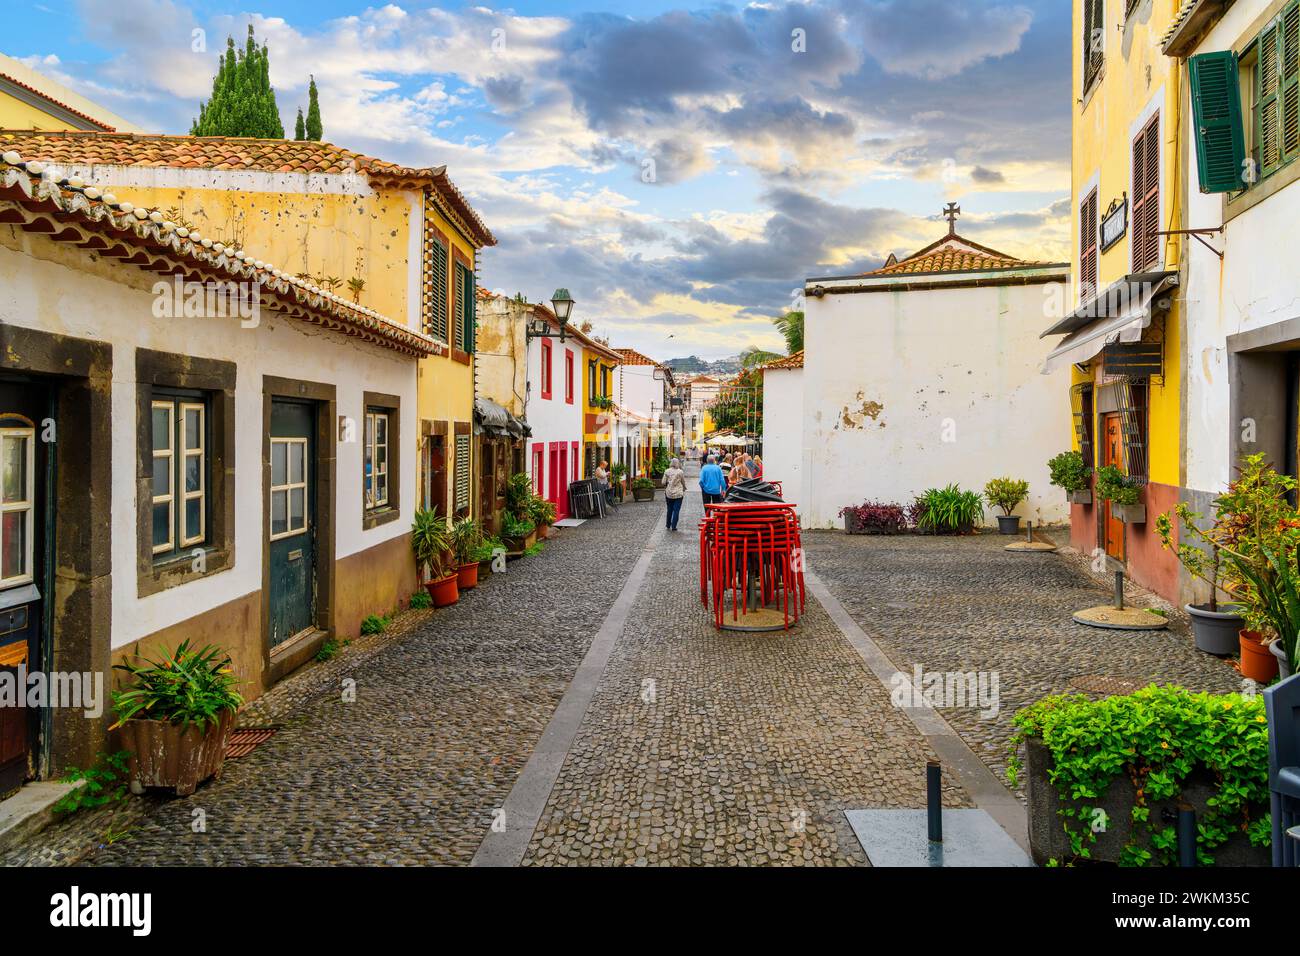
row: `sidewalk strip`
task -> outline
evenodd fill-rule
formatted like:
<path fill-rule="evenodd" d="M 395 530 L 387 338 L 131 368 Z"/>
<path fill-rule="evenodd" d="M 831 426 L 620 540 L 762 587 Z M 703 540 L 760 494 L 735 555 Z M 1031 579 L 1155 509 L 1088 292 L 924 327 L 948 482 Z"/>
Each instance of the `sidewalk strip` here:
<path fill-rule="evenodd" d="M 1025 851 L 1029 853 L 1027 815 L 1024 807 L 935 708 L 915 708 L 901 708 L 929 743 L 948 771 L 953 774 L 979 808 L 985 810 Z M 814 598 L 819 602 L 871 672 L 889 689 L 893 677 L 900 670 L 874 640 L 863 630 L 818 577 L 810 569 L 805 569 L 805 581 Z"/>
<path fill-rule="evenodd" d="M 665 534 L 665 527 L 658 523 L 606 617 L 532 754 L 521 772 L 504 804 L 504 830 L 489 832 L 472 859 L 470 866 L 517 866 L 521 864 L 553 788 L 648 572 L 654 554 Z"/>

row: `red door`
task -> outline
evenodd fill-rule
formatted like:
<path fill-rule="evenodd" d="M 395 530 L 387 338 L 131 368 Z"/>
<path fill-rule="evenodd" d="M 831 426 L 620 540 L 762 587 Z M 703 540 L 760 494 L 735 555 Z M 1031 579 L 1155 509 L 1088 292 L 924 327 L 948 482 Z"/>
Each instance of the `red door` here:
<path fill-rule="evenodd" d="M 1120 416 L 1114 412 L 1103 416 L 1103 427 L 1102 464 L 1123 468 L 1123 442 Z M 1125 525 L 1113 515 L 1110 501 L 1102 502 L 1102 527 L 1103 545 L 1107 555 L 1117 561 L 1123 562 L 1125 558 L 1124 537 Z"/>

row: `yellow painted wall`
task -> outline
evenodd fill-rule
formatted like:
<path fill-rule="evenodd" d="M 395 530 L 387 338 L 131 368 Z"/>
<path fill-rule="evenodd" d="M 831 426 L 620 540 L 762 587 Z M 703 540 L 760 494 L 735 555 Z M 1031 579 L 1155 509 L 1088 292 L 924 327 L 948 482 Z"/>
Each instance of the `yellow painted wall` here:
<path fill-rule="evenodd" d="M 1179 150 L 1182 76 L 1178 61 L 1161 53 L 1161 39 L 1170 26 L 1181 0 L 1151 0 L 1139 4 L 1128 17 L 1123 0 L 1107 0 L 1102 73 L 1087 93 L 1083 92 L 1083 0 L 1073 0 L 1074 23 L 1071 55 L 1073 64 L 1072 235 L 1072 267 L 1074 294 L 1068 305 L 1077 305 L 1080 276 L 1079 222 L 1080 204 L 1096 179 L 1099 219 L 1113 201 L 1128 193 L 1132 204 L 1132 143 L 1135 125 L 1154 98 L 1159 100 L 1161 113 L 1162 231 L 1184 228 L 1181 199 L 1183 188 Z M 1180 432 L 1181 344 L 1179 340 L 1180 307 L 1176 300 L 1165 321 L 1164 385 L 1153 384 L 1150 394 L 1149 445 L 1149 477 L 1153 483 L 1180 485 Z M 1130 273 L 1132 222 L 1125 237 L 1099 256 L 1098 286 L 1101 290 Z M 1178 269 L 1180 246 L 1178 237 L 1162 237 L 1164 268 Z M 1075 370 L 1075 383 L 1091 379 Z"/>
<path fill-rule="evenodd" d="M 45 131 L 61 131 L 72 130 L 76 128 L 45 112 L 0 90 L 0 128 Z"/>
<path fill-rule="evenodd" d="M 213 188 L 168 188 L 112 185 L 116 198 L 169 213 L 172 209 L 205 237 L 235 245 L 292 275 L 303 273 L 340 279 L 344 284 L 333 290 L 342 297 L 353 299 L 345 283 L 354 276 L 366 281 L 358 302 L 403 325 L 408 323 L 408 236 L 411 225 L 413 203 L 418 211 L 417 193 L 386 189 L 363 196 L 219 188 L 226 179 L 219 173 L 213 173 Z"/>

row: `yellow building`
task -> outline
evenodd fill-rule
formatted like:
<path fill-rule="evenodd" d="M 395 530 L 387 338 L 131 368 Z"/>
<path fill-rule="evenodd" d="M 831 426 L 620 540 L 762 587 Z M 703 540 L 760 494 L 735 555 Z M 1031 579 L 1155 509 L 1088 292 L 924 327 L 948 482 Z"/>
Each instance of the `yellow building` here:
<path fill-rule="evenodd" d="M 597 465 L 603 460 L 611 460 L 615 414 L 612 395 L 613 373 L 622 359 L 616 351 L 585 335 L 580 338 L 583 344 L 584 394 L 584 477 L 593 478 Z"/>
<path fill-rule="evenodd" d="M 1139 4 L 1099 0 L 1074 0 L 1072 115 L 1073 284 L 1070 299 L 1054 308 L 1046 335 L 1059 336 L 1047 364 L 1052 368 L 1072 366 L 1073 443 L 1091 468 L 1114 464 L 1140 489 L 1142 509 L 1113 508 L 1105 501 L 1073 505 L 1072 542 L 1087 554 L 1099 549 L 1124 566 L 1134 579 L 1166 596 L 1177 597 L 1177 561 L 1162 549 L 1154 530 L 1154 518 L 1177 503 L 1183 483 L 1180 462 L 1180 365 L 1178 273 L 1183 223 L 1178 138 L 1181 125 L 1180 64 L 1162 53 L 1162 40 L 1177 12 L 1178 0 L 1154 0 Z M 1062 447 L 1069 446 L 1063 423 Z"/>
<path fill-rule="evenodd" d="M 133 124 L 11 57 L 0 53 L 0 129 L 43 131 L 57 131 L 144 132 Z"/>

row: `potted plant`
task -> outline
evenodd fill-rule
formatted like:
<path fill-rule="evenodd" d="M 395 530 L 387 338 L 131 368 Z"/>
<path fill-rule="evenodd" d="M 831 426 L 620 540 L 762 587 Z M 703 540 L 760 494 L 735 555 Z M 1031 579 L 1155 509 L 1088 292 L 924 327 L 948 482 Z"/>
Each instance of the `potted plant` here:
<path fill-rule="evenodd" d="M 556 510 L 554 504 L 539 496 L 534 495 L 529 503 L 528 512 L 528 517 L 534 524 L 537 529 L 537 536 L 538 540 L 550 537 L 551 527 L 556 519 Z"/>
<path fill-rule="evenodd" d="M 660 435 L 654 448 L 651 466 L 651 476 L 654 481 L 654 487 L 660 488 L 664 487 L 663 476 L 670 466 L 671 458 L 662 435 Z"/>
<path fill-rule="evenodd" d="M 946 535 L 971 534 L 984 515 L 984 499 L 979 493 L 961 489 L 957 484 L 951 484 L 943 488 L 932 488 L 923 493 L 917 500 L 912 510 L 917 530 L 925 534 Z"/>
<path fill-rule="evenodd" d="M 1209 585 L 1210 595 L 1208 602 L 1200 604 L 1188 604 L 1183 607 L 1191 618 L 1195 645 L 1200 651 L 1218 656 L 1227 656 L 1239 650 L 1239 635 L 1245 620 L 1236 604 L 1220 605 L 1219 593 L 1226 588 L 1225 568 L 1220 547 L 1221 531 L 1214 528 L 1204 532 L 1199 526 L 1204 516 L 1192 511 L 1184 502 L 1173 511 L 1183 528 L 1176 546 L 1173 540 L 1173 519 L 1170 513 L 1161 514 L 1156 521 L 1156 530 L 1164 549 L 1173 551 L 1190 576 Z M 1221 510 L 1215 524 L 1228 520 L 1228 515 Z M 1204 544 L 1204 549 L 1189 542 L 1196 540 Z"/>
<path fill-rule="evenodd" d="M 857 506 L 847 506 L 841 509 L 839 513 L 844 520 L 845 533 L 852 535 L 891 535 L 905 533 L 908 529 L 908 521 L 904 508 L 899 504 L 875 502 L 866 502 Z"/>
<path fill-rule="evenodd" d="M 456 521 L 452 526 L 450 538 L 457 565 L 457 585 L 458 591 L 473 589 L 478 582 L 479 563 L 477 559 L 477 551 L 483 540 L 483 534 L 478 522 L 470 518 L 464 518 Z"/>
<path fill-rule="evenodd" d="M 627 465 L 621 462 L 611 465 L 610 471 L 611 479 L 615 495 L 620 502 L 623 500 L 625 491 L 625 481 L 628 471 Z"/>
<path fill-rule="evenodd" d="M 654 491 L 656 486 L 654 480 L 646 477 L 637 477 L 631 484 L 633 495 L 635 501 L 644 501 L 653 500 L 654 496 Z"/>
<path fill-rule="evenodd" d="M 452 548 L 452 535 L 447 520 L 430 510 L 418 509 L 414 516 L 411 535 L 411 543 L 417 564 L 417 572 L 426 571 L 425 586 L 436 607 L 444 607 L 456 603 L 459 597 L 456 569 L 448 569 L 448 555 Z"/>
<path fill-rule="evenodd" d="M 114 665 L 129 676 L 124 688 L 111 693 L 118 719 L 111 729 L 120 729 L 123 748 L 129 752 L 129 776 L 132 792 L 139 794 L 147 787 L 172 787 L 178 796 L 191 795 L 200 783 L 221 772 L 229 735 L 237 709 L 243 704 L 229 655 L 212 644 L 193 651 L 188 640 L 160 660 Z"/>
<path fill-rule="evenodd" d="M 1027 497 L 1029 486 L 1027 481 L 1004 477 L 991 479 L 986 485 L 985 496 L 989 504 L 1001 508 L 1004 513 L 997 516 L 1000 533 L 1007 535 L 1017 534 L 1019 530 L 1020 517 L 1011 513 Z"/>
<path fill-rule="evenodd" d="M 1096 493 L 1098 498 L 1110 502 L 1112 515 L 1117 519 L 1127 524 L 1143 524 L 1146 520 L 1146 506 L 1140 503 L 1140 487 L 1134 480 L 1125 475 L 1115 465 L 1106 465 L 1096 471 Z"/>
<path fill-rule="evenodd" d="M 534 495 L 533 482 L 529 475 L 523 472 L 512 475 L 506 482 L 506 512 L 518 518 L 526 516 L 530 502 Z"/>
<path fill-rule="evenodd" d="M 499 553 L 504 554 L 509 552 L 501 538 L 493 536 L 484 536 L 481 542 L 474 551 L 473 558 L 479 565 L 481 576 L 484 572 L 491 573 L 493 562 Z"/>
<path fill-rule="evenodd" d="M 1089 470 L 1080 451 L 1066 451 L 1049 460 L 1050 483 L 1066 491 L 1070 503 L 1087 506 L 1092 504 L 1092 493 L 1089 487 Z"/>
<path fill-rule="evenodd" d="M 521 518 L 508 513 L 503 520 L 501 537 L 508 552 L 521 554 L 534 544 L 536 540 L 536 526 L 530 518 L 525 517 Z"/>

